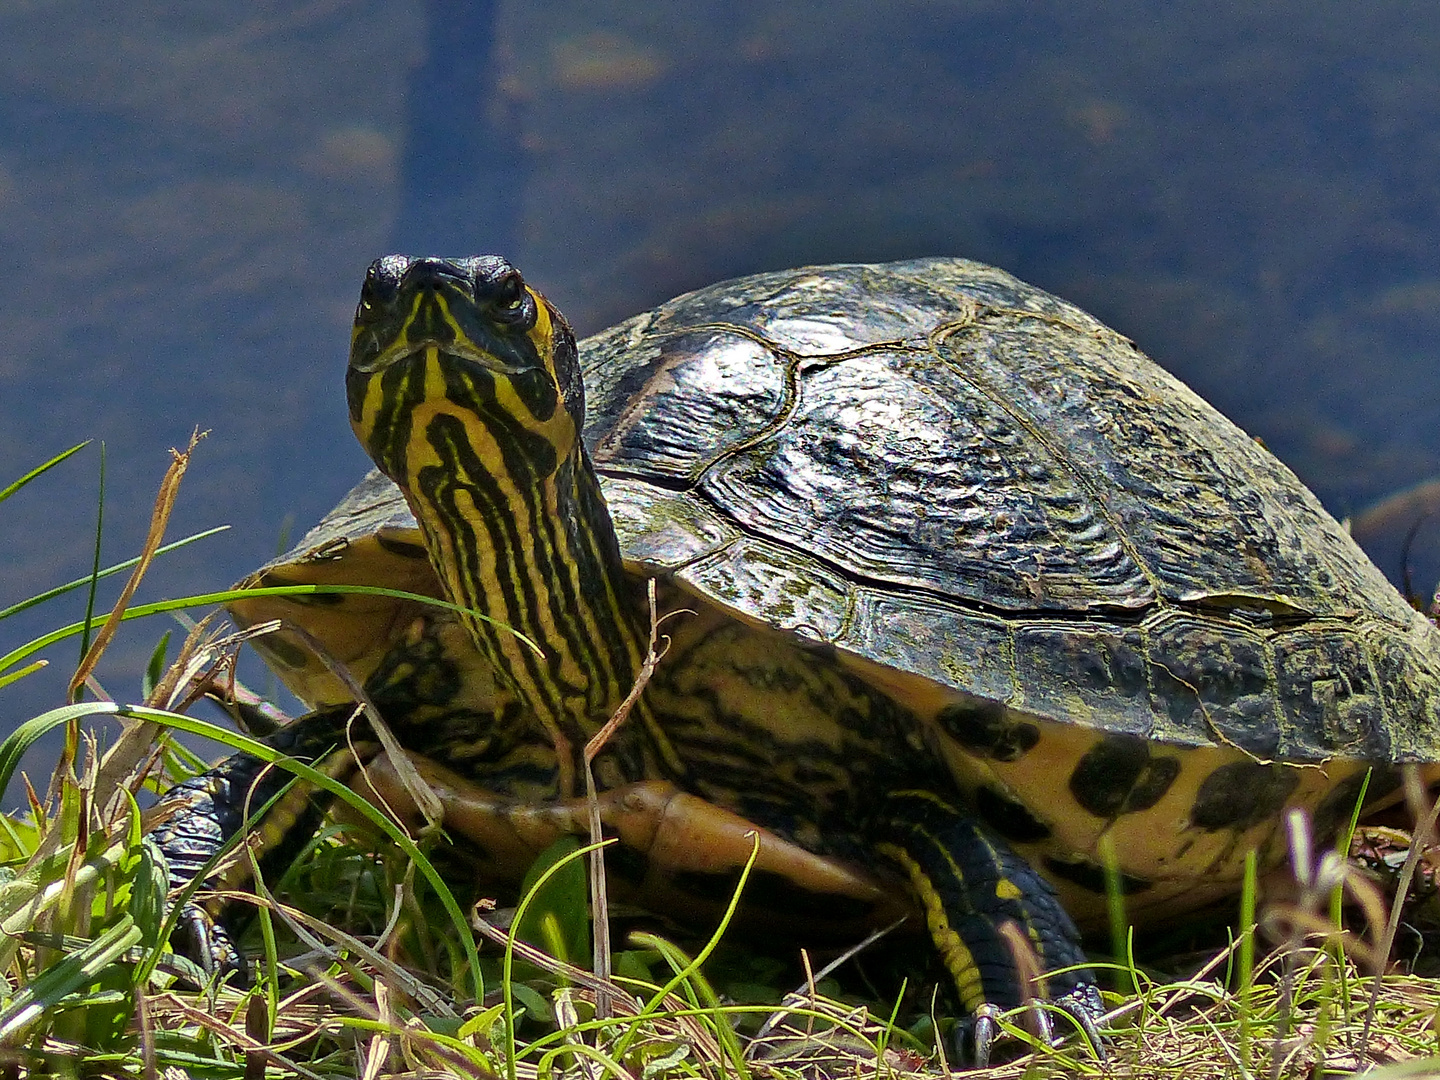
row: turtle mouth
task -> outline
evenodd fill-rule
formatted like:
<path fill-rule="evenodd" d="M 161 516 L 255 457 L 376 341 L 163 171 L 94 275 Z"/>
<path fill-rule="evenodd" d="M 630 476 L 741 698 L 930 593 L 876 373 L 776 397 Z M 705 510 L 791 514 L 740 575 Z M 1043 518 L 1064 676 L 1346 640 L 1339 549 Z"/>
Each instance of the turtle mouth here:
<path fill-rule="evenodd" d="M 512 376 L 524 372 L 528 366 L 509 361 L 467 340 L 428 335 L 382 347 L 379 336 L 373 331 L 369 331 L 356 340 L 352 353 L 351 367 L 358 372 L 373 374 L 418 358 L 421 362 L 434 351 L 442 364 L 447 362 L 478 366 L 488 371 Z"/>

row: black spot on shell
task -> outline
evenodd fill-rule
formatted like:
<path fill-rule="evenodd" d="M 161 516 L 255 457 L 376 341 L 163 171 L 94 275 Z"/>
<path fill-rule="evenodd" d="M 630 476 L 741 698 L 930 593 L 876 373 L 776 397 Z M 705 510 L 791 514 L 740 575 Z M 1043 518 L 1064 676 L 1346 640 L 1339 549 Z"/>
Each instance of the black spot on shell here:
<path fill-rule="evenodd" d="M 1347 826 L 1364 786 L 1366 805 L 1370 805 L 1392 793 L 1401 784 L 1398 771 L 1390 767 L 1374 766 L 1370 771 L 1369 785 L 1365 785 L 1366 771 L 1362 771 L 1340 782 L 1316 806 L 1313 817 L 1313 833 L 1320 842 L 1329 842 L 1337 837 L 1342 826 Z"/>
<path fill-rule="evenodd" d="M 1096 894 L 1105 895 L 1107 891 L 1104 867 L 1088 860 L 1063 860 L 1053 857 L 1046 857 L 1045 868 L 1054 876 L 1070 882 Z M 1124 896 L 1142 892 L 1152 887 L 1152 881 L 1122 873 L 1119 877 L 1120 891 Z"/>
<path fill-rule="evenodd" d="M 1278 814 L 1299 781 L 1298 773 L 1293 769 L 1278 765 L 1242 761 L 1219 767 L 1210 774 L 1201 785 L 1191 812 L 1191 820 L 1194 825 L 1208 831 L 1231 829 L 1242 831 Z"/>
<path fill-rule="evenodd" d="M 334 608 L 342 606 L 349 602 L 349 598 L 342 593 L 296 594 L 284 598 L 289 602 L 302 606 Z"/>
<path fill-rule="evenodd" d="M 1106 818 L 1147 809 L 1155 805 L 1170 787 L 1180 771 L 1179 761 L 1173 757 L 1152 757 L 1149 743 L 1135 736 L 1111 735 L 1102 739 L 1083 756 L 1070 777 L 1069 788 L 1080 806 L 1097 817 Z"/>
<path fill-rule="evenodd" d="M 284 601 L 298 606 L 321 607 L 336 607 L 347 603 L 347 597 L 342 593 L 296 594 L 284 597 Z M 275 572 L 271 572 L 263 575 L 255 582 L 255 586 L 265 588 L 288 587 L 313 584 L 307 581 L 297 581 Z"/>
<path fill-rule="evenodd" d="M 380 547 L 388 553 L 401 557 L 418 560 L 428 560 L 428 553 L 424 546 L 400 539 L 382 530 L 376 533 L 375 538 Z"/>
<path fill-rule="evenodd" d="M 1138 737 L 1110 736 L 1101 740 L 1083 756 L 1070 776 L 1069 787 L 1077 802 L 1090 813 L 1101 818 L 1112 817 L 1120 812 L 1131 789 L 1139 778 L 1149 760 L 1149 747 Z"/>
<path fill-rule="evenodd" d="M 1051 836 L 1053 830 L 1033 816 L 1025 804 L 991 788 L 983 787 L 976 792 L 975 800 L 977 813 L 988 825 L 1005 838 L 1013 842 L 1035 842 L 1047 839 Z"/>
<path fill-rule="evenodd" d="M 1017 760 L 1039 742 L 1039 728 L 1033 723 L 1009 720 L 1003 706 L 973 706 L 956 704 L 944 707 L 937 715 L 937 723 L 962 746 L 995 760 L 1008 762 Z"/>
<path fill-rule="evenodd" d="M 254 644 L 257 650 L 284 667 L 296 670 L 303 670 L 309 665 L 309 655 L 306 651 L 277 635 L 272 634 L 265 638 L 255 640 Z"/>
<path fill-rule="evenodd" d="M 1167 756 L 1151 758 L 1147 768 L 1132 789 L 1121 813 L 1139 812 L 1153 807 L 1165 794 L 1181 771 L 1181 765 L 1177 758 Z"/>

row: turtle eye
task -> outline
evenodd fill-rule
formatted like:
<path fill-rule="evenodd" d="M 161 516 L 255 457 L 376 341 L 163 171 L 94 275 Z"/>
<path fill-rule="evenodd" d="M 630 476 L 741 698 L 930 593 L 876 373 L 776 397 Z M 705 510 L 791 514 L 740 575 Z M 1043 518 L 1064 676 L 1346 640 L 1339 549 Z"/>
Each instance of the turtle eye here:
<path fill-rule="evenodd" d="M 495 292 L 495 302 L 498 307 L 505 310 L 510 310 L 519 305 L 524 292 L 523 285 L 519 275 L 513 272 L 504 276 L 497 285 Z"/>
<path fill-rule="evenodd" d="M 375 292 L 377 277 L 376 267 L 372 264 L 366 272 L 363 282 L 355 316 L 357 320 L 373 312 L 375 305 Z"/>
<path fill-rule="evenodd" d="M 356 312 L 356 318 L 372 317 L 389 302 L 394 299 L 397 289 L 397 279 L 389 264 L 394 261 L 394 257 L 387 257 L 371 264 L 366 273 L 363 280 Z"/>
<path fill-rule="evenodd" d="M 526 332 L 535 326 L 537 315 L 535 301 L 519 275 L 513 273 L 505 276 L 499 284 L 494 294 L 493 307 L 496 319 L 506 330 Z"/>

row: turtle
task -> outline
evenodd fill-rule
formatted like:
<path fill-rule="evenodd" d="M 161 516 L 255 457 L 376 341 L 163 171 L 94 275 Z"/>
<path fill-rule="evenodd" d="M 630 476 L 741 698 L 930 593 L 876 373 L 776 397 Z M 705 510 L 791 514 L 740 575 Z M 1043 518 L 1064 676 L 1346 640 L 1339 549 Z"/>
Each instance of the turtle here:
<path fill-rule="evenodd" d="M 980 262 L 945 257 L 764 272 L 695 290 L 578 343 L 560 312 L 503 257 L 395 257 L 370 265 L 356 313 L 345 385 L 351 425 L 376 466 L 300 544 L 241 585 L 381 584 L 451 605 L 355 594 L 242 598 L 230 606 L 237 624 L 285 623 L 254 646 L 312 712 L 271 735 L 273 745 L 384 785 L 387 759 L 352 704 L 356 680 L 443 799 L 446 828 L 469 843 L 482 878 L 513 882 L 553 837 L 586 828 L 579 754 L 633 690 L 650 654 L 655 606 L 668 644 L 627 716 L 593 763 L 605 827 L 618 838 L 612 878 L 657 909 L 681 913 L 727 895 L 757 840 L 759 855 L 743 904 L 759 925 L 881 922 L 899 908 L 926 928 L 968 1015 L 1049 997 L 1089 1022 L 1103 1011 L 1080 935 L 1105 916 L 1107 843 L 1134 923 L 1171 919 L 1238 889 L 1248 851 L 1267 869 L 1285 860 L 1285 817 L 1303 809 L 1321 835 L 1397 787 L 1400 765 L 1440 760 L 1440 632 L 1399 595 L 1307 488 L 1262 446 L 1116 332 L 1075 306 Z M 241 754 L 171 791 L 157 835 L 177 883 L 188 879 L 280 781 Z M 276 803 L 258 832 L 268 860 L 284 860 L 312 829 L 319 806 L 302 793 Z M 186 920 L 202 953 L 221 965 L 236 962 L 223 920 L 194 908 Z"/>

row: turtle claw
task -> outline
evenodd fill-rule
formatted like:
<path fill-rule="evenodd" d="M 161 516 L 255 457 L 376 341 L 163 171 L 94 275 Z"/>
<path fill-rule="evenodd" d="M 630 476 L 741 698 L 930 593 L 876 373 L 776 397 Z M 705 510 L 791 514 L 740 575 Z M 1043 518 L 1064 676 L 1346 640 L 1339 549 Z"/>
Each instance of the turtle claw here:
<path fill-rule="evenodd" d="M 989 1066 L 992 1046 L 1000 1030 L 998 1020 L 1001 1010 L 986 1002 L 977 1008 L 967 1022 L 958 1025 L 955 1031 L 956 1051 L 962 1064 L 984 1069 Z"/>
<path fill-rule="evenodd" d="M 1041 1044 L 1053 1047 L 1060 1045 L 1064 1037 L 1056 1037 L 1050 1009 L 1059 1009 L 1071 1018 L 1084 1035 L 1098 1060 L 1103 1063 L 1107 1058 L 1099 1023 L 1105 1011 L 1097 986 L 1090 983 L 1082 983 L 1061 997 L 1049 1002 L 1031 998 L 1026 1007 L 1026 1025 Z M 968 1021 L 958 1026 L 955 1033 L 956 1049 L 961 1061 L 973 1068 L 989 1067 L 992 1049 L 1001 1029 L 998 1019 L 1003 1010 L 987 1002 L 977 1008 Z"/>
<path fill-rule="evenodd" d="M 1055 1034 L 1053 1022 L 1050 1013 L 1038 999 L 1031 999 L 1027 1004 L 1025 1017 L 1031 1033 L 1042 1045 L 1053 1047 L 1057 1045 L 1058 1041 Z"/>
<path fill-rule="evenodd" d="M 1083 982 L 1054 1002 L 1055 1006 L 1064 1011 L 1076 1024 L 1082 1032 L 1098 1060 L 1103 1063 L 1107 1060 L 1105 1041 L 1099 1029 L 1099 1023 L 1106 1011 L 1098 989 L 1093 983 Z"/>
<path fill-rule="evenodd" d="M 179 951 L 197 964 L 210 981 L 221 982 L 228 980 L 234 985 L 245 988 L 250 983 L 248 966 L 228 930 L 200 904 L 191 902 L 184 905 L 180 912 L 175 943 Z"/>

